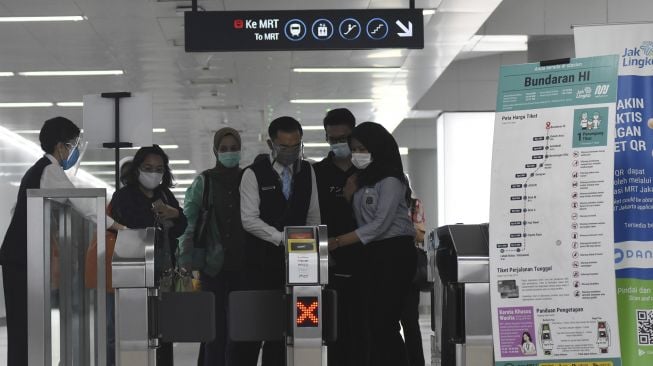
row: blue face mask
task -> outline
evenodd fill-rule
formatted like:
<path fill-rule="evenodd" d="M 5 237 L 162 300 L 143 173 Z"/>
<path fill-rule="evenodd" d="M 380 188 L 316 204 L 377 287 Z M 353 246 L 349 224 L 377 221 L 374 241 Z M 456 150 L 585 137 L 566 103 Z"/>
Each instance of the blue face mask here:
<path fill-rule="evenodd" d="M 330 150 L 335 154 L 333 155 L 337 158 L 346 158 L 350 156 L 351 155 L 351 151 L 349 147 L 348 143 L 338 143 L 330 145 Z"/>
<path fill-rule="evenodd" d="M 61 164 L 64 170 L 67 170 L 75 166 L 80 156 L 80 152 L 78 147 L 76 145 L 70 153 L 67 159 L 62 161 Z"/>
<path fill-rule="evenodd" d="M 233 168 L 239 165 L 239 163 L 241 159 L 241 152 L 239 151 L 235 151 L 233 152 L 220 152 L 216 155 L 218 155 L 218 160 L 224 167 L 229 168 Z"/>

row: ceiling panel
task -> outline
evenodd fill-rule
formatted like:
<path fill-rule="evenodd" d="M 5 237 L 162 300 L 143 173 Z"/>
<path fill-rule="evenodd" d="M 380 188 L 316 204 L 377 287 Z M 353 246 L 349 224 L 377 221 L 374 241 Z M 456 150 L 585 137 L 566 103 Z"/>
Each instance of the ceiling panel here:
<path fill-rule="evenodd" d="M 230 125 L 242 131 L 245 150 L 243 154 L 245 162 L 267 149 L 264 143 L 268 121 L 281 115 L 292 115 L 309 125 L 319 125 L 328 109 L 342 106 L 324 104 L 308 105 L 290 104 L 290 98 L 378 98 L 380 102 L 343 105 L 351 109 L 359 121 L 391 119 L 395 125 L 400 122 L 459 52 L 461 47 L 477 30 L 500 0 L 417 0 L 417 6 L 434 9 L 440 6 L 440 12 L 426 18 L 425 50 L 398 50 L 385 57 L 373 57 L 389 50 L 344 51 L 201 53 L 187 54 L 178 44 L 183 38 L 183 18 L 176 7 L 189 5 L 189 1 L 119 0 L 18 0 L 0 1 L 0 10 L 9 14 L 32 15 L 86 15 L 88 20 L 72 23 L 0 24 L 0 71 L 13 71 L 47 69 L 123 69 L 124 76 L 86 77 L 0 78 L 0 100 L 20 101 L 42 99 L 48 101 L 76 101 L 86 94 L 113 91 L 152 92 L 154 107 L 154 126 L 167 128 L 166 134 L 154 134 L 155 142 L 180 145 L 178 149 L 170 150 L 171 158 L 192 160 L 189 167 L 200 171 L 214 163 L 211 147 L 214 130 Z M 355 0 L 351 1 L 285 0 L 273 1 L 243 0 L 211 0 L 199 2 L 207 10 L 241 10 L 402 8 L 409 6 L 406 0 Z M 81 123 L 81 108 L 54 108 L 0 111 L 1 124 L 14 129 L 38 129 L 45 119 L 61 114 Z M 396 73 L 302 74 L 292 72 L 292 68 L 301 66 L 400 67 L 405 71 Z M 88 159 L 112 159 L 111 151 L 89 151 Z M 307 141 L 322 142 L 323 131 L 311 131 L 306 134 Z M 311 148 L 306 151 L 311 156 L 325 154 L 327 149 Z"/>

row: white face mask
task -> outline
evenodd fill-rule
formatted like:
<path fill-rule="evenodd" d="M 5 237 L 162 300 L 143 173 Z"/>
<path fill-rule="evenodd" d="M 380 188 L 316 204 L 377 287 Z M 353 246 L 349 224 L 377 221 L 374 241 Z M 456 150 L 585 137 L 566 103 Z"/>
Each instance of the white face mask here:
<path fill-rule="evenodd" d="M 351 155 L 351 151 L 349 147 L 348 143 L 338 143 L 330 145 L 330 149 L 334 154 L 336 158 L 340 158 L 341 159 L 349 157 Z"/>
<path fill-rule="evenodd" d="M 356 168 L 361 169 L 361 170 L 366 168 L 371 164 L 373 160 L 372 159 L 371 153 L 352 153 L 352 157 L 351 159 L 352 163 Z"/>
<path fill-rule="evenodd" d="M 149 172 L 145 172 L 139 169 L 139 177 L 138 177 L 140 184 L 147 189 L 152 190 L 156 189 L 161 183 L 163 178 L 163 173 Z"/>

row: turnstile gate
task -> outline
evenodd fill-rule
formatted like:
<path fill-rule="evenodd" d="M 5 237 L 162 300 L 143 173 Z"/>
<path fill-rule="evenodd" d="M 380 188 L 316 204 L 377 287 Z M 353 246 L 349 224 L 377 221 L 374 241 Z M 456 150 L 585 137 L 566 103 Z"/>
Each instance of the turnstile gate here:
<path fill-rule="evenodd" d="M 301 227 L 285 227 L 284 234 L 286 281 L 285 289 L 261 291 L 234 291 L 229 296 L 229 337 L 234 341 L 285 341 L 286 349 L 286 362 L 288 366 L 327 366 L 327 344 L 336 339 L 336 292 L 324 288 L 328 283 L 328 238 L 326 226 L 303 226 Z"/>
<path fill-rule="evenodd" d="M 436 257 L 436 262 L 440 280 L 435 282 L 435 302 L 433 309 L 441 314 L 433 314 L 434 319 L 440 318 L 438 326 L 433 327 L 440 342 L 441 364 L 449 366 L 494 366 L 489 285 L 489 243 L 488 224 L 481 225 L 452 225 L 440 227 L 437 231 L 439 242 Z"/>
<path fill-rule="evenodd" d="M 155 274 L 155 228 L 136 230 L 124 230 L 119 233 L 114 252 L 112 269 L 113 285 L 115 289 L 116 321 L 116 366 L 156 366 L 156 350 L 162 342 L 209 342 L 215 338 L 215 311 L 213 294 L 208 292 L 184 293 L 173 293 L 163 292 L 158 289 Z"/>

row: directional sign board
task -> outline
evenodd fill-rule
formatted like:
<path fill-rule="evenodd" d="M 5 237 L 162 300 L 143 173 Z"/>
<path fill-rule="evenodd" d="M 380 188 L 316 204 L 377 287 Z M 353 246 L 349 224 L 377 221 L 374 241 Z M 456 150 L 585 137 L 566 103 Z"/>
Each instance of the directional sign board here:
<path fill-rule="evenodd" d="M 285 11 L 219 11 L 185 12 L 185 48 L 187 52 L 210 52 L 229 51 L 336 50 L 390 48 L 401 48 L 422 49 L 424 44 L 423 31 L 423 17 L 421 9 L 374 9 L 370 10 L 317 10 Z"/>

